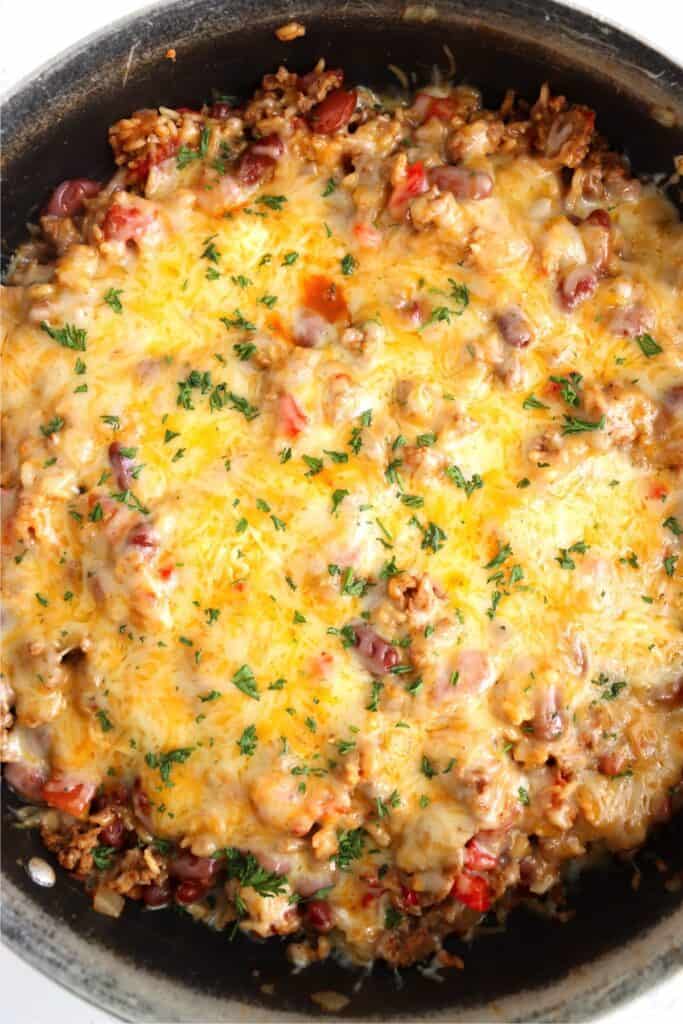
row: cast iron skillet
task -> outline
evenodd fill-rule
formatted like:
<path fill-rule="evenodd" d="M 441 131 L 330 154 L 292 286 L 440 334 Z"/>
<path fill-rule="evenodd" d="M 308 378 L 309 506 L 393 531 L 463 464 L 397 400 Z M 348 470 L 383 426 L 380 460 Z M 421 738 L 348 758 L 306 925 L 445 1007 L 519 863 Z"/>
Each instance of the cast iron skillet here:
<path fill-rule="evenodd" d="M 446 68 L 445 43 L 455 56 L 458 77 L 483 87 L 487 104 L 497 103 L 509 85 L 534 98 L 542 81 L 597 109 L 599 124 L 615 146 L 625 148 L 639 172 L 671 171 L 673 155 L 683 152 L 683 74 L 680 68 L 633 38 L 582 13 L 535 0 L 442 0 L 421 9 L 392 0 L 350 0 L 336 6 L 325 0 L 274 3 L 270 0 L 186 0 L 148 9 L 79 44 L 25 81 L 5 104 L 3 229 L 6 254 L 25 236 L 25 224 L 54 185 L 68 176 L 106 177 L 112 167 L 105 131 L 110 123 L 140 106 L 201 104 L 213 88 L 248 96 L 262 74 L 283 62 L 295 70 L 308 70 L 319 56 L 347 71 L 348 80 L 395 87 L 388 63 L 415 73 L 417 83 L 426 81 L 434 64 Z M 9 826 L 15 798 L 6 794 L 3 817 L 4 937 L 30 963 L 85 997 L 129 1020 L 301 1020 L 320 1013 L 310 994 L 329 989 L 352 997 L 340 1017 L 388 1020 L 419 1017 L 454 1020 L 491 1019 L 522 1020 L 582 1021 L 645 988 L 683 965 L 683 897 L 665 890 L 654 864 L 655 852 L 683 869 L 683 820 L 674 821 L 637 859 L 644 875 L 638 893 L 631 890 L 632 867 L 585 875 L 571 896 L 576 917 L 564 926 L 517 911 L 506 932 L 484 936 L 471 947 L 454 944 L 467 966 L 436 983 L 415 969 L 402 972 L 402 985 L 388 969 L 377 966 L 370 976 L 329 961 L 294 976 L 277 941 L 260 944 L 238 937 L 234 942 L 197 924 L 181 911 L 142 912 L 132 903 L 118 922 L 95 914 L 82 890 L 61 873 L 56 888 L 41 890 L 30 883 L 23 866 L 30 856 L 44 853 L 36 834 Z M 272 30 L 295 15 L 306 23 L 307 35 L 293 44 L 279 44 Z M 178 51 L 175 63 L 163 57 L 169 46 Z"/>

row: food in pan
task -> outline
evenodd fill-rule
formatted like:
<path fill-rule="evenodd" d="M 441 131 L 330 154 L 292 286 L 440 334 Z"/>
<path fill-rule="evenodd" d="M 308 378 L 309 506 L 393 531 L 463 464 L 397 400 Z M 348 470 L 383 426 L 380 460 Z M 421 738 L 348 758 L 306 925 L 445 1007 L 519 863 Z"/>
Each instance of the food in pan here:
<path fill-rule="evenodd" d="M 108 183 L 79 178 L 58 185 L 14 260 L 4 292 L 4 706 L 6 781 L 33 806 L 47 848 L 91 892 L 96 909 L 117 917 L 127 896 L 155 908 L 174 902 L 215 928 L 291 937 L 290 956 L 300 965 L 336 952 L 362 964 L 379 957 L 398 967 L 435 955 L 448 963 L 443 941 L 531 899 L 562 915 L 564 872 L 611 851 L 632 851 L 680 805 L 683 762 L 683 648 L 680 551 L 683 525 L 683 231 L 664 190 L 638 179 L 595 131 L 594 112 L 543 89 L 532 105 L 510 93 L 495 111 L 470 86 L 429 87 L 409 97 L 380 97 L 321 64 L 306 75 L 279 69 L 243 107 L 223 96 L 200 108 L 139 110 L 109 130 L 117 171 Z"/>

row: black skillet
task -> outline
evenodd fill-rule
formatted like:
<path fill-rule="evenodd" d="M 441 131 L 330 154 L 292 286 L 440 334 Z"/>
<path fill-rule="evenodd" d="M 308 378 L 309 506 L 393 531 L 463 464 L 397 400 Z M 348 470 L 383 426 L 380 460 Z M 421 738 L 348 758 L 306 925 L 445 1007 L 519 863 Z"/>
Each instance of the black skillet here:
<path fill-rule="evenodd" d="M 391 0 L 287 3 L 264 0 L 187 0 L 148 9 L 77 45 L 26 80 L 6 101 L 4 113 L 3 243 L 5 256 L 25 235 L 25 226 L 56 182 L 76 176 L 105 177 L 112 171 L 106 126 L 141 106 L 198 106 L 213 89 L 248 96 L 263 73 L 281 64 L 307 71 L 320 56 L 346 70 L 347 80 L 396 89 L 390 63 L 414 75 L 417 83 L 428 81 L 435 66 L 448 70 L 447 45 L 455 60 L 458 78 L 481 86 L 487 105 L 495 105 L 510 85 L 532 99 L 543 81 L 598 110 L 598 124 L 616 148 L 624 148 L 638 172 L 671 172 L 673 155 L 683 153 L 683 74 L 681 68 L 635 39 L 580 12 L 532 0 L 453 1 L 411 6 Z M 632 865 L 583 875 L 571 893 L 575 917 L 563 925 L 517 911 L 505 932 L 483 936 L 472 947 L 452 946 L 465 959 L 466 970 L 446 973 L 440 984 L 411 968 L 399 980 L 384 966 L 367 975 L 330 961 L 293 975 L 278 940 L 261 944 L 210 932 L 179 911 L 143 912 L 130 903 L 118 922 L 96 914 L 80 888 L 61 873 L 54 889 L 39 889 L 29 881 L 24 865 L 30 856 L 44 854 L 36 834 L 10 827 L 16 799 L 5 793 L 3 812 L 3 927 L 5 940 L 32 964 L 85 997 L 129 1020 L 285 1020 L 321 1014 L 310 994 L 329 989 L 352 997 L 338 1017 L 386 1020 L 421 1017 L 446 1020 L 584 1020 L 645 989 L 683 965 L 683 897 L 664 888 L 655 855 L 683 870 L 683 819 L 665 828 L 636 859 L 643 876 L 638 892 L 631 890 Z M 273 29 L 295 16 L 306 25 L 306 37 L 288 45 L 277 41 Z M 178 53 L 175 63 L 164 56 L 170 46 Z"/>

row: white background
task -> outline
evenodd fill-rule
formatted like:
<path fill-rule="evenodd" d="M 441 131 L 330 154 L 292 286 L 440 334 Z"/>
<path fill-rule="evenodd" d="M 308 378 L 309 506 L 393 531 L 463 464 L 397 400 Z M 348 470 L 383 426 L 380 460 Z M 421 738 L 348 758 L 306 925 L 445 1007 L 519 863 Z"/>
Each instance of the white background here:
<path fill-rule="evenodd" d="M 36 67 L 82 37 L 144 5 L 137 0 L 36 0 L 32 1 L 0 0 L 2 51 L 0 55 L 0 93 L 29 73 Z M 0 989 L 3 1024 L 111 1024 L 112 1017 L 85 1004 L 34 971 L 4 947 L 0 945 Z M 590 10 L 646 40 L 683 64 L 683 6 L 679 0 L 585 0 L 581 5 L 564 0 L 574 6 Z M 683 976 L 679 974 L 656 990 L 602 1019 L 602 1024 L 639 1024 L 646 1019 L 660 1024 L 679 1024 L 683 1019 Z"/>

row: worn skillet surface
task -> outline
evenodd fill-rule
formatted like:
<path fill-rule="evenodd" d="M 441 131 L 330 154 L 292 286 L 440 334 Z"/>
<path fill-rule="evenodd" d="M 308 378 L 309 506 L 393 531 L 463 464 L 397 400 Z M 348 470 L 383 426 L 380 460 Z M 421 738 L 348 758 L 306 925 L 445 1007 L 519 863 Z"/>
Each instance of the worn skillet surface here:
<path fill-rule="evenodd" d="M 426 81 L 434 65 L 447 69 L 446 43 L 455 58 L 458 77 L 482 86 L 487 104 L 499 101 L 508 85 L 532 97 L 543 80 L 598 110 L 598 123 L 616 148 L 625 148 L 639 172 L 670 171 L 674 154 L 683 152 L 683 70 L 635 40 L 581 13 L 534 0 L 491 0 L 481 3 L 446 0 L 417 9 L 394 0 L 351 0 L 337 9 L 320 0 L 272 3 L 267 0 L 183 0 L 149 9 L 78 45 L 24 82 L 5 104 L 3 239 L 5 254 L 25 235 L 25 224 L 51 187 L 67 176 L 106 177 L 112 166 L 106 139 L 106 126 L 139 106 L 200 104 L 214 86 L 227 93 L 250 94 L 261 74 L 283 62 L 298 70 L 308 69 L 320 55 L 346 70 L 348 79 L 396 87 L 387 65 L 394 64 Z M 571 893 L 575 917 L 563 925 L 517 911 L 505 931 L 482 936 L 472 947 L 454 946 L 467 963 L 464 971 L 447 973 L 439 984 L 414 968 L 403 972 L 401 982 L 383 966 L 369 975 L 329 961 L 294 976 L 278 941 L 259 944 L 239 936 L 231 943 L 177 911 L 142 912 L 130 903 L 118 922 L 96 914 L 82 890 L 62 874 L 55 889 L 42 890 L 31 884 L 23 866 L 30 857 L 44 853 L 37 835 L 11 827 L 13 796 L 5 794 L 3 812 L 4 938 L 22 957 L 81 995 L 128 1020 L 299 1020 L 321 1013 L 310 995 L 330 989 L 351 997 L 339 1017 L 390 1020 L 420 1017 L 448 1020 L 583 1020 L 646 988 L 683 965 L 683 896 L 665 890 L 655 864 L 655 854 L 683 870 L 683 821 L 680 816 L 637 859 L 643 874 L 640 891 L 632 892 L 630 864 L 584 875 Z M 288 46 L 277 41 L 272 29 L 295 15 L 307 25 L 307 36 Z M 169 46 L 177 50 L 177 62 L 163 58 Z"/>

